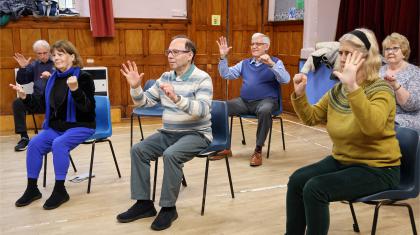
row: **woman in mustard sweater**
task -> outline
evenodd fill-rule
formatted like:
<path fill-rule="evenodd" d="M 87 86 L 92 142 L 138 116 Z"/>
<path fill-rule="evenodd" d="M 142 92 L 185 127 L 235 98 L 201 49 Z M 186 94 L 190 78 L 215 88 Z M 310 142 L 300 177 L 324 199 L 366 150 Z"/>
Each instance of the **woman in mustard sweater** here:
<path fill-rule="evenodd" d="M 398 186 L 400 175 L 400 159 L 401 155 L 394 127 L 396 107 L 393 91 L 389 85 L 379 77 L 381 62 L 376 39 L 372 31 L 365 29 L 357 29 L 342 36 L 339 41 L 340 45 L 339 52 L 341 69 L 333 72 L 341 81 L 322 97 L 320 101 L 313 106 L 308 103 L 305 93 L 307 77 L 302 74 L 297 74 L 293 79 L 295 91 L 292 95 L 292 104 L 300 119 L 307 125 L 325 124 L 333 143 L 332 154 L 318 162 L 295 171 L 290 177 L 288 184 L 287 199 L 287 211 L 286 234 L 290 235 L 303 234 L 323 234 L 327 234 L 329 226 L 329 202 L 354 199 Z"/>

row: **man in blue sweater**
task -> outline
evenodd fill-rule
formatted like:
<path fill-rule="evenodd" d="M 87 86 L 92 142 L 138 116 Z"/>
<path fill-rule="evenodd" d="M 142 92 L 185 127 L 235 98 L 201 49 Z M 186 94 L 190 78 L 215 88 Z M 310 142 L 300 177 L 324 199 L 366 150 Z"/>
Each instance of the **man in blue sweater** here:
<path fill-rule="evenodd" d="M 33 95 L 40 96 L 44 95 L 44 91 L 47 81 L 51 74 L 53 69 L 53 63 L 50 57 L 50 46 L 48 42 L 44 40 L 37 40 L 33 45 L 33 50 L 36 55 L 37 60 L 30 62 L 31 58 L 26 59 L 22 54 L 16 52 L 13 58 L 17 61 L 20 67 L 16 76 L 16 82 L 21 85 L 33 82 Z M 26 150 L 29 140 L 26 125 L 26 112 L 35 113 L 44 113 L 45 111 L 40 108 L 36 108 L 33 110 L 24 105 L 21 99 L 17 98 L 13 103 L 13 112 L 15 128 L 15 133 L 21 135 L 21 138 L 15 147 L 15 151 L 22 151 Z"/>
<path fill-rule="evenodd" d="M 220 75 L 225 79 L 237 79 L 242 76 L 243 81 L 240 93 L 240 97 L 227 101 L 229 115 L 251 114 L 258 116 L 258 124 L 256 136 L 256 147 L 250 159 L 250 166 L 258 166 L 262 165 L 262 159 L 261 155 L 262 149 L 271 125 L 272 112 L 279 108 L 280 84 L 287 84 L 290 80 L 290 75 L 286 70 L 281 60 L 275 57 L 271 57 L 267 52 L 270 46 L 270 41 L 269 37 L 261 33 L 254 33 L 251 39 L 251 51 L 252 57 L 241 61 L 232 67 L 228 67 L 227 55 L 232 47 L 228 46 L 226 38 L 222 36 L 217 43 L 219 47 L 220 55 L 220 59 L 218 67 Z M 232 154 L 229 150 L 226 154 Z"/>

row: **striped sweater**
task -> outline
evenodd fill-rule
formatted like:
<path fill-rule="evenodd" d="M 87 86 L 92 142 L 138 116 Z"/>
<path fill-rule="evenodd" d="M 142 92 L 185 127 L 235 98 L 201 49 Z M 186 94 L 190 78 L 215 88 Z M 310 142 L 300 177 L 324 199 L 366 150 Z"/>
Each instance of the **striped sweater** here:
<path fill-rule="evenodd" d="M 164 109 L 162 118 L 163 124 L 163 130 L 180 132 L 185 131 L 197 131 L 205 136 L 208 140 L 212 141 L 211 116 L 210 112 L 213 93 L 212 79 L 207 73 L 199 69 L 195 65 L 191 65 L 187 72 L 181 76 L 176 76 L 175 71 L 164 72 L 161 76 L 151 88 L 145 91 L 140 87 L 130 90 L 133 101 L 136 106 L 145 107 L 151 107 L 160 103 Z M 174 92 L 181 97 L 178 102 L 174 103 L 160 88 L 161 83 L 170 83 L 174 88 Z"/>

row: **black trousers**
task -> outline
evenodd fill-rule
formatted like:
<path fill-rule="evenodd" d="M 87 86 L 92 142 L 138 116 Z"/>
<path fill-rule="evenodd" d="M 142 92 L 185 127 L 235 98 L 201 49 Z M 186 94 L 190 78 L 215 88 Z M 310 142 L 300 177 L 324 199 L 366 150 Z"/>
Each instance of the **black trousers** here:
<path fill-rule="evenodd" d="M 12 106 L 13 110 L 14 123 L 15 127 L 15 133 L 17 134 L 21 134 L 27 132 L 26 119 L 26 114 L 29 113 L 43 113 L 46 111 L 42 110 L 33 110 L 26 106 L 21 99 L 17 98 L 18 99 L 15 99 Z"/>

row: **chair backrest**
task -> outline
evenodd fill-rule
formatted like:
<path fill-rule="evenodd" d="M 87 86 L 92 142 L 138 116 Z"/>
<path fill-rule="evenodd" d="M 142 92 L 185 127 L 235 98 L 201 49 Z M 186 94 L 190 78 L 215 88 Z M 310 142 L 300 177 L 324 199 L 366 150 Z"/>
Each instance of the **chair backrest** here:
<path fill-rule="evenodd" d="M 229 126 L 229 120 L 228 116 L 227 105 L 225 101 L 214 100 L 212 101 L 211 114 L 212 130 L 213 138 L 213 142 L 219 142 L 217 143 L 226 147 L 223 149 L 230 149 Z"/>
<path fill-rule="evenodd" d="M 310 104 L 313 104 L 317 103 L 320 98 L 338 82 L 337 80 L 331 80 L 330 78 L 332 71 L 333 70 L 328 68 L 323 64 L 321 64 L 319 68 L 314 72 L 310 72 L 307 74 L 308 80 L 307 79 L 306 93 L 308 100 Z M 304 64 L 306 60 L 300 60 L 299 63 L 299 71 L 300 71 Z"/>
<path fill-rule="evenodd" d="M 96 129 L 95 134 L 92 136 L 98 139 L 99 138 L 106 138 L 111 136 L 112 134 L 111 112 L 110 107 L 110 101 L 108 96 L 95 96 L 96 108 L 95 110 L 96 114 Z"/>
<path fill-rule="evenodd" d="M 415 130 L 408 128 L 402 127 L 397 128 L 397 139 L 398 139 L 402 155 L 401 164 L 401 169 L 400 188 L 409 188 L 411 193 L 410 197 L 412 198 L 416 197 L 419 193 L 420 187 L 420 158 L 419 137 L 419 133 Z"/>

